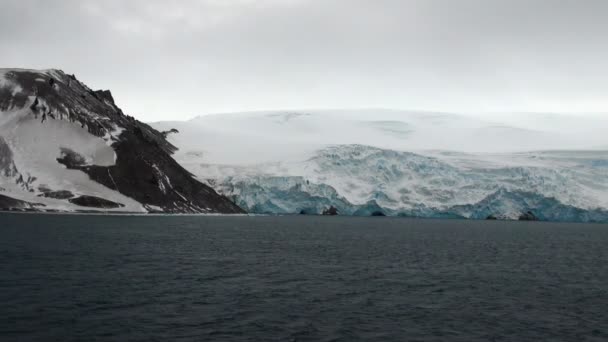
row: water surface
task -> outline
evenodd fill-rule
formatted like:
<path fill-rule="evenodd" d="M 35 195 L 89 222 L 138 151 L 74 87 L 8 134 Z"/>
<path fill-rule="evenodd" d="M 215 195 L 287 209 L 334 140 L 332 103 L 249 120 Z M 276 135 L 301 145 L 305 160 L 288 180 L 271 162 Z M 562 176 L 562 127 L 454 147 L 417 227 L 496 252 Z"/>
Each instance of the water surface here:
<path fill-rule="evenodd" d="M 368 340 L 399 341 L 608 341 L 608 225 L 442 220 L 421 220 L 397 218 L 305 217 L 136 217 L 1 214 L 0 225 L 0 341 L 345 341 Z"/>

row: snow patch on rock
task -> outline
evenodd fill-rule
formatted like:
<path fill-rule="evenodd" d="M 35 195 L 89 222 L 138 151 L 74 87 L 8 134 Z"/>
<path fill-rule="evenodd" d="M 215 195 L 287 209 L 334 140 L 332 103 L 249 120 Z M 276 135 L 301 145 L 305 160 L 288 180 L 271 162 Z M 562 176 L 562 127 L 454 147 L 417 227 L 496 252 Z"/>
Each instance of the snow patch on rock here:
<path fill-rule="evenodd" d="M 116 158 L 115 151 L 101 138 L 91 135 L 87 130 L 76 123 L 65 120 L 47 120 L 43 122 L 39 119 L 35 118 L 27 108 L 6 112 L 0 112 L 0 135 L 4 140 L 12 155 L 12 161 L 16 170 L 22 172 L 18 177 L 12 176 L 2 176 L 1 182 L 5 193 L 10 197 L 25 201 L 45 204 L 45 209 L 51 209 L 68 211 L 89 209 L 58 199 L 39 197 L 42 193 L 40 186 L 54 190 L 66 190 L 78 195 L 95 196 L 125 205 L 115 211 L 140 212 L 145 211 L 141 204 L 117 192 L 91 180 L 86 174 L 78 170 L 70 170 L 58 163 L 57 158 L 61 157 L 62 149 L 68 147 L 79 155 L 84 157 L 85 165 L 111 166 L 115 164 Z"/>

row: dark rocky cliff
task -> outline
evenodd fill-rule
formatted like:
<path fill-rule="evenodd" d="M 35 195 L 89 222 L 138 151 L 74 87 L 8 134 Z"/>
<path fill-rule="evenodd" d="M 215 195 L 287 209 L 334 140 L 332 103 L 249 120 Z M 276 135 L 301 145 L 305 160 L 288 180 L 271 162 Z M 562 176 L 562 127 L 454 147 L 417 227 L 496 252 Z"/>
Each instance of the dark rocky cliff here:
<path fill-rule="evenodd" d="M 28 114 L 39 120 L 42 126 L 48 120 L 67 120 L 73 123 L 77 123 L 95 137 L 111 137 L 111 146 L 116 153 L 116 163 L 111 166 L 88 165 L 81 162 L 77 153 L 70 153 L 68 148 L 58 153 L 57 161 L 70 169 L 76 169 L 86 173 L 94 181 L 136 200 L 151 211 L 160 211 L 170 213 L 243 213 L 243 210 L 208 186 L 198 181 L 170 156 L 177 149 L 167 141 L 162 133 L 124 113 L 116 104 L 110 91 L 93 91 L 75 77 L 58 70 L 37 71 L 13 69 L 4 73 L 4 79 L 12 84 L 14 88 L 0 86 L 0 113 L 21 108 L 28 110 Z M 103 204 L 100 208 L 106 208 L 108 204 Z M 19 88 L 18 92 L 14 91 L 15 87 Z M 5 172 L 11 171 L 6 167 Z"/>

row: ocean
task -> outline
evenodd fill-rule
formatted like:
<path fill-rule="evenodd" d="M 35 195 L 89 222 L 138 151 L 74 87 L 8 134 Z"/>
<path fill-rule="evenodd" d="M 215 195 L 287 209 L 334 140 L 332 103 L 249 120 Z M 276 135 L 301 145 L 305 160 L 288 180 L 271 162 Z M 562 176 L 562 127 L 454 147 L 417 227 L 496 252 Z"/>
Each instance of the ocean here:
<path fill-rule="evenodd" d="M 464 341 L 608 341 L 608 225 L 525 222 L 437 220 L 379 217 L 370 218 L 303 216 L 268 217 L 186 216 L 123 216 L 0 214 L 0 341 Z"/>

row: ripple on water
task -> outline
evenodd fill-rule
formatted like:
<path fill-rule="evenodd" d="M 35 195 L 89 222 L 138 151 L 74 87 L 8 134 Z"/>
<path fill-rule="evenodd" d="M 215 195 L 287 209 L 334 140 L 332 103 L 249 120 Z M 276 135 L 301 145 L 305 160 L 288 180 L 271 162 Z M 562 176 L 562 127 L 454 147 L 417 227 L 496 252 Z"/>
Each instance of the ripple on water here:
<path fill-rule="evenodd" d="M 122 218 L 98 216 L 72 216 L 0 215 L 0 341 L 42 340 L 117 340 L 144 341 L 157 340 L 302 341 L 407 340 L 430 341 L 603 341 L 608 340 L 608 249 L 608 226 L 597 225 L 417 220 L 390 218 L 250 217 L 146 217 Z"/>

